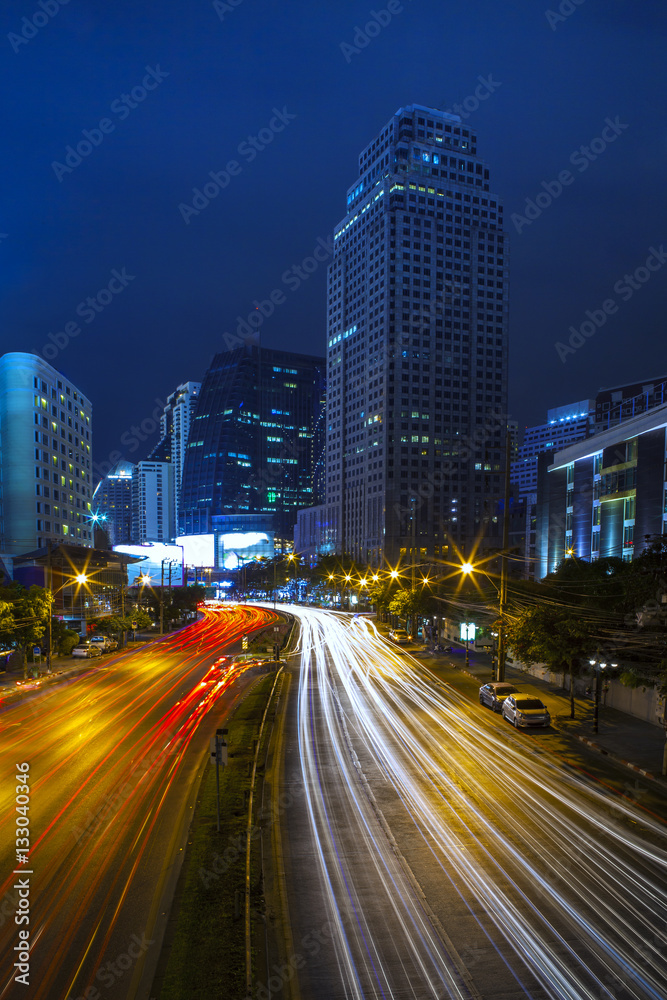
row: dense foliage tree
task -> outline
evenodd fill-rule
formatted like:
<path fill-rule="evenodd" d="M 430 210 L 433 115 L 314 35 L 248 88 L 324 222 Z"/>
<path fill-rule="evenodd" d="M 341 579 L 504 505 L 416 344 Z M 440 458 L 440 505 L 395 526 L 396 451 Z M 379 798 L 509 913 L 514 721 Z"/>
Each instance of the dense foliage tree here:
<path fill-rule="evenodd" d="M 545 663 L 556 671 L 568 667 L 570 678 L 570 694 L 571 718 L 575 716 L 574 676 L 580 665 L 581 660 L 588 657 L 596 648 L 596 639 L 589 625 L 569 609 L 551 605 L 536 605 L 521 612 L 506 623 L 507 640 L 515 656 L 524 663 Z"/>
<path fill-rule="evenodd" d="M 41 645 L 45 632 L 52 602 L 52 598 L 44 588 L 32 585 L 28 590 L 18 583 L 11 583 L 0 588 L 0 641 L 21 651 L 25 677 L 27 673 L 27 649 L 31 646 Z"/>

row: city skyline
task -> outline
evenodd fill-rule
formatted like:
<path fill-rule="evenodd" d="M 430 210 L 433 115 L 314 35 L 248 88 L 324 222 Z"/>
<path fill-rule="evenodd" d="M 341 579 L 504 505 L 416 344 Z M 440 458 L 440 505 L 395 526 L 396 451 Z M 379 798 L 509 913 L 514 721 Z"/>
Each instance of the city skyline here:
<path fill-rule="evenodd" d="M 38 351 L 93 401 L 96 409 L 96 466 L 117 449 L 127 461 L 145 456 L 143 446 L 130 453 L 131 428 L 150 421 L 157 400 L 186 380 L 200 378 L 210 359 L 253 313 L 260 313 L 262 341 L 267 347 L 321 354 L 325 348 L 328 235 L 345 210 L 340 194 L 351 176 L 358 151 L 400 106 L 415 103 L 456 111 L 477 131 L 504 201 L 512 248 L 509 409 L 521 426 L 538 422 L 544 406 L 593 395 L 601 386 L 645 378 L 664 367 L 658 351 L 663 257 L 660 240 L 664 115 L 654 83 L 664 41 L 664 12 L 656 3 L 604 5 L 588 0 L 566 15 L 514 3 L 502 11 L 483 1 L 452 12 L 434 3 L 392 5 L 375 23 L 367 6 L 326 4 L 315 12 L 302 2 L 278 13 L 267 4 L 205 5 L 166 18 L 157 4 L 116 6 L 101 13 L 66 4 L 43 26 L 24 27 L 32 15 L 18 2 L 5 7 L 6 47 L 0 66 L 8 91 L 19 96 L 5 113 L 12 156 L 6 165 L 7 206 L 0 224 L 5 261 L 3 351 Z M 183 54 L 183 36 L 197 45 L 198 60 Z M 443 37 L 457 39 L 441 59 Z"/>

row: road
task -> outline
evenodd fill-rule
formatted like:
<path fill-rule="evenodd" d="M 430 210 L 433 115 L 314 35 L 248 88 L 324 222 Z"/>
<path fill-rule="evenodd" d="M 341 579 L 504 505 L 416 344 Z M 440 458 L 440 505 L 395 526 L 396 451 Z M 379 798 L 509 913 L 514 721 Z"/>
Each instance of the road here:
<path fill-rule="evenodd" d="M 294 953 L 299 956 L 299 982 L 302 999 L 329 998 L 566 998 L 570 1000 L 658 1000 L 667 996 L 667 827 L 562 763 L 530 735 L 518 732 L 446 685 L 436 683 L 417 662 L 382 639 L 368 620 L 295 607 L 301 626 L 298 694 L 287 715 L 284 785 L 292 805 L 281 819 Z"/>
<path fill-rule="evenodd" d="M 270 610 L 207 608 L 198 623 L 143 650 L 99 661 L 74 679 L 54 686 L 2 712 L 0 759 L 0 998 L 115 1000 L 149 996 L 150 973 L 156 962 L 169 898 L 179 866 L 195 788 L 204 764 L 209 737 L 254 679 L 254 671 L 232 666 L 232 658 L 220 655 L 243 634 L 275 619 Z M 14 979 L 21 929 L 29 933 L 29 982 Z M 29 821 L 30 853 L 26 863 L 17 862 L 15 821 L 20 814 L 23 829 Z M 15 923 L 15 912 L 28 904 L 29 923 Z M 15 793 L 22 811 L 15 812 Z"/>

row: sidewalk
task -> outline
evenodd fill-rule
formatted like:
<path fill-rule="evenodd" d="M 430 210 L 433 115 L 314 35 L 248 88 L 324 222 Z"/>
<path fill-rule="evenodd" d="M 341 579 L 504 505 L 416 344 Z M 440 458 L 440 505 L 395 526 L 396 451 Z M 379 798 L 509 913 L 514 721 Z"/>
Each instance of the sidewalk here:
<path fill-rule="evenodd" d="M 655 785 L 667 792 L 667 780 L 659 775 L 665 744 L 665 732 L 662 727 L 648 723 L 625 713 L 600 705 L 598 733 L 593 732 L 593 700 L 577 698 L 575 702 L 576 719 L 570 719 L 570 695 L 562 689 L 507 664 L 505 679 L 524 692 L 538 696 L 547 704 L 552 715 L 552 728 L 570 739 L 580 741 L 598 752 L 655 781 Z M 471 651 L 467 671 L 465 667 L 465 649 L 453 644 L 453 653 L 426 656 L 424 662 L 433 669 L 449 666 L 475 680 L 480 686 L 492 679 L 491 656 Z"/>
<path fill-rule="evenodd" d="M 89 671 L 128 653 L 147 646 L 154 638 L 142 637 L 142 641 L 127 643 L 124 648 L 102 656 L 90 658 L 56 656 L 52 661 L 51 674 L 47 673 L 45 661 L 38 665 L 41 674 L 37 680 L 29 676 L 27 680 L 23 680 L 23 672 L 14 670 L 0 673 L 0 710 L 18 702 L 26 694 L 38 691 L 82 672 Z M 30 675 L 34 664 L 28 663 L 28 670 Z"/>

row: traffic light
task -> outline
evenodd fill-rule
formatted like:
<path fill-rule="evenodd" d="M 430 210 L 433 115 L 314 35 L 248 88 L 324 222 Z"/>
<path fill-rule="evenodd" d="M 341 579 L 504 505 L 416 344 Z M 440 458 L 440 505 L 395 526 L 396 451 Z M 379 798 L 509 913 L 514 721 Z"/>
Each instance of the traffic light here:
<path fill-rule="evenodd" d="M 245 650 L 244 651 L 248 649 L 248 637 L 249 636 L 245 635 L 242 638 L 242 650 Z"/>

